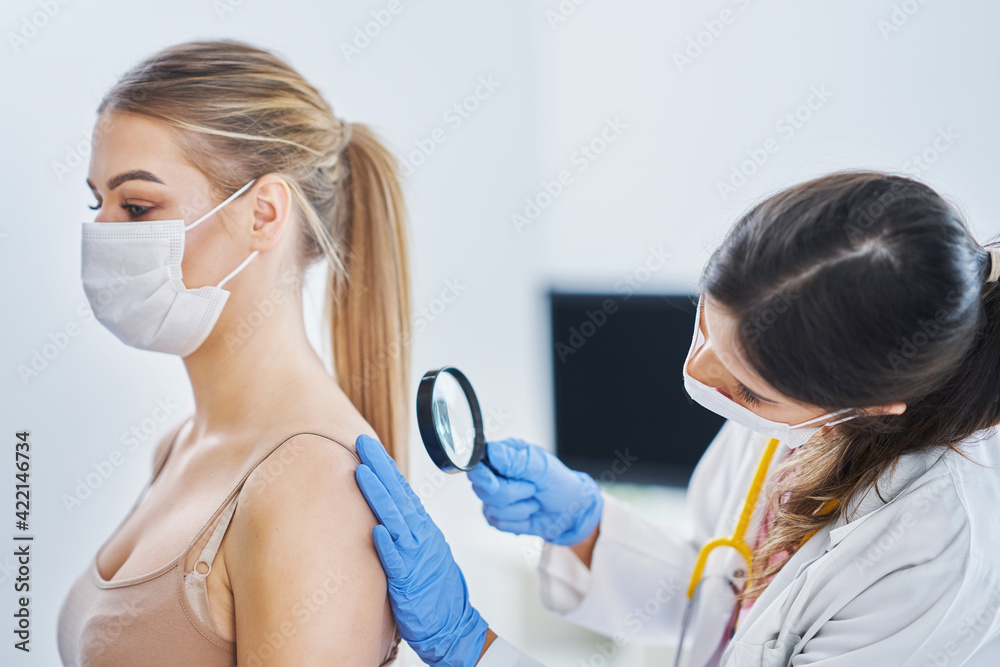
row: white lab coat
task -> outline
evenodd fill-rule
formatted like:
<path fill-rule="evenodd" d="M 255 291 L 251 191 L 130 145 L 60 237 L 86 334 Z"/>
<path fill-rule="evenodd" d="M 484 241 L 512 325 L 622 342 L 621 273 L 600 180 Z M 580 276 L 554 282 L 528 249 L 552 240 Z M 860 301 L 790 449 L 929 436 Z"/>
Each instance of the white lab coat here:
<path fill-rule="evenodd" d="M 720 658 L 722 667 L 762 667 L 820 665 L 824 667 L 999 665 L 1000 657 L 1000 434 L 989 428 L 963 444 L 969 459 L 949 450 L 907 455 L 880 484 L 881 497 L 872 491 L 853 504 L 849 520 L 819 530 L 789 560 L 757 600 Z M 627 505 L 608 496 L 589 570 L 568 548 L 545 544 L 539 566 L 541 598 L 547 608 L 569 620 L 608 636 L 611 642 L 675 645 L 686 600 L 685 593 L 699 547 L 710 538 L 732 534 L 751 478 L 769 438 L 727 421 L 697 466 L 689 486 L 688 504 L 693 517 L 693 535 L 674 535 L 640 517 Z M 692 646 L 689 666 L 708 666 L 733 610 L 733 594 L 721 577 L 744 567 L 743 559 L 731 548 L 719 548 L 708 560 L 697 610 L 684 643 Z M 539 665 L 503 642 L 491 657 L 492 646 L 479 663 L 482 667 Z M 747 534 L 755 536 L 762 515 L 758 505 Z M 772 469 L 790 450 L 780 445 Z"/>

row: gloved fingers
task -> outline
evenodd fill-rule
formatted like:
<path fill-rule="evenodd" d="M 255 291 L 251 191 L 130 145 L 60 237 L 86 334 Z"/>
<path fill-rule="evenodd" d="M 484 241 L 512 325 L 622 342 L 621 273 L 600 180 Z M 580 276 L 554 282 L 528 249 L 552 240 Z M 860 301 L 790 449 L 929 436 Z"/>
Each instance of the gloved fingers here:
<path fill-rule="evenodd" d="M 466 473 L 469 480 L 476 486 L 477 485 L 487 493 L 491 494 L 496 492 L 500 486 L 500 481 L 490 468 L 482 460 L 478 464 Z"/>
<path fill-rule="evenodd" d="M 397 505 L 397 498 L 390 493 L 368 465 L 363 464 L 356 467 L 356 479 L 364 497 L 381 524 L 387 529 L 388 533 L 394 541 L 399 541 L 401 546 L 405 548 L 413 545 L 414 541 L 410 527 Z"/>
<path fill-rule="evenodd" d="M 540 505 L 538 501 L 533 499 L 528 499 L 513 503 L 504 507 L 496 507 L 488 505 L 484 506 L 484 510 L 487 514 L 488 519 L 492 518 L 500 520 L 515 521 L 527 519 L 536 513 L 540 510 Z"/>
<path fill-rule="evenodd" d="M 472 485 L 473 491 L 484 503 L 502 507 L 534 497 L 537 492 L 535 485 L 529 482 L 518 480 L 500 480 L 498 489 L 491 493 L 477 484 Z"/>
<path fill-rule="evenodd" d="M 356 440 L 356 449 L 363 464 L 367 465 L 380 481 L 385 489 L 394 500 L 403 516 L 408 519 L 413 516 L 422 514 L 416 509 L 419 501 L 399 471 L 394 461 L 387 453 L 381 443 L 367 435 L 361 433 Z"/>
<path fill-rule="evenodd" d="M 390 457 L 379 442 L 369 436 L 362 434 L 359 439 L 364 438 L 365 442 L 362 446 L 369 454 L 374 449 L 376 458 L 381 451 L 381 456 L 377 458 L 382 460 L 384 468 L 390 469 L 394 475 L 394 479 L 409 500 L 415 512 L 422 517 L 426 517 L 427 513 L 420 499 L 409 484 L 399 469 L 394 459 Z M 391 482 L 387 487 L 394 495 L 397 491 L 392 488 Z M 389 474 L 387 470 L 384 473 L 379 471 L 379 477 L 383 474 Z"/>
<path fill-rule="evenodd" d="M 587 473 L 574 471 L 580 480 L 579 494 L 581 499 L 591 501 L 597 496 L 601 496 L 601 488 L 595 479 Z"/>
<path fill-rule="evenodd" d="M 370 465 L 377 460 L 383 460 L 382 469 L 391 468 L 394 474 L 395 479 L 410 501 L 416 513 L 422 516 L 426 516 L 426 512 L 419 498 L 408 483 L 393 459 L 389 457 L 383 446 L 376 440 L 365 434 L 360 434 L 356 442 L 356 447 L 363 462 Z M 378 472 L 379 476 L 388 473 Z"/>
<path fill-rule="evenodd" d="M 409 498 L 417 514 L 422 518 L 428 518 L 427 513 L 419 497 L 406 480 L 402 478 L 402 487 Z"/>
<path fill-rule="evenodd" d="M 518 479 L 537 482 L 543 478 L 548 468 L 548 458 L 552 456 L 541 448 L 519 440 L 508 439 L 500 441 L 491 441 L 486 443 L 488 457 L 491 463 L 498 473 L 509 479 Z"/>
<path fill-rule="evenodd" d="M 391 535 L 384 525 L 379 524 L 373 528 L 373 540 L 378 557 L 387 576 L 391 579 L 403 579 L 407 573 L 407 569 L 403 560 L 396 547 Z"/>

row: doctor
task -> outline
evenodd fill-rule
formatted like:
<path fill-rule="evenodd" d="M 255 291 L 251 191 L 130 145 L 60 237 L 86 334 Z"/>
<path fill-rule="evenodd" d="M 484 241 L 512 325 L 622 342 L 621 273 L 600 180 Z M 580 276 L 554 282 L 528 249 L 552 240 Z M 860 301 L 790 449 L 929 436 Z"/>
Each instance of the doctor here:
<path fill-rule="evenodd" d="M 994 427 L 1000 420 L 1000 250 L 980 247 L 954 208 L 923 183 L 875 172 L 840 172 L 799 184 L 758 204 L 738 221 L 705 266 L 693 339 L 682 377 L 691 398 L 728 418 L 695 470 L 687 493 L 694 532 L 679 536 L 645 520 L 541 448 L 514 440 L 487 443 L 489 458 L 502 478 L 481 464 L 468 473 L 488 523 L 501 530 L 545 538 L 538 576 L 543 605 L 563 617 L 608 636 L 613 643 L 642 642 L 676 645 L 683 630 L 689 665 L 838 667 L 1000 665 L 1000 440 Z M 377 441 L 361 436 L 356 481 L 381 523 L 372 532 L 401 634 L 427 664 L 499 666 L 539 664 L 496 636 L 469 602 L 466 584 L 443 536 Z"/>

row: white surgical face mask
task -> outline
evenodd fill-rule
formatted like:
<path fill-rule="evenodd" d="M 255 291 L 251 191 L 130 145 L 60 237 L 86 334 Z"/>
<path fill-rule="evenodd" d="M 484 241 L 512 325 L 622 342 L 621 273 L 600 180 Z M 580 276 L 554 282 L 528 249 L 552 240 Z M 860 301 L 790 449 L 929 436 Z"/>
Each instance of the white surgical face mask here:
<path fill-rule="evenodd" d="M 136 348 L 186 356 L 196 350 L 207 337 L 218 319 L 230 293 L 221 287 L 241 271 L 259 252 L 255 250 L 219 284 L 190 289 L 183 284 L 181 268 L 186 232 L 214 214 L 254 184 L 255 178 L 191 225 L 185 226 L 185 220 L 165 220 L 121 223 L 103 222 L 84 222 L 82 234 L 81 273 L 84 290 L 97 320 L 125 343 Z"/>
<path fill-rule="evenodd" d="M 856 414 L 819 426 L 809 426 L 817 422 L 854 409 L 848 408 L 830 413 L 793 425 L 767 420 L 744 406 L 726 397 L 719 391 L 700 382 L 688 374 L 687 366 L 695 352 L 703 346 L 705 341 L 700 326 L 703 299 L 699 299 L 697 310 L 693 340 L 683 366 L 684 387 L 694 400 L 708 409 L 751 430 L 777 439 L 790 448 L 796 448 L 806 443 L 817 432 L 822 428 L 855 418 L 860 414 Z"/>

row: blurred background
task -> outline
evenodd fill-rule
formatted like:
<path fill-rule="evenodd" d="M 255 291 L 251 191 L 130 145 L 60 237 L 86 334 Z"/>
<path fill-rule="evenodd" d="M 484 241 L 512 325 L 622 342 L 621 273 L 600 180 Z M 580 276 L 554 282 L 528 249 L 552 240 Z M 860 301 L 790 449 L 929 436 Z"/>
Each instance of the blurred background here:
<path fill-rule="evenodd" d="M 877 168 L 919 177 L 959 206 L 982 241 L 999 231 L 995 159 L 1000 154 L 998 4 L 987 0 L 687 1 L 512 0 L 502 3 L 395 0 L 176 0 L 168 4 L 93 0 L 5 0 L 0 16 L 5 41 L 0 48 L 0 155 L 7 214 L 0 221 L 0 276 L 4 315 L 0 330 L 0 432 L 11 446 L 17 431 L 31 432 L 34 557 L 32 564 L 32 654 L 25 655 L 3 642 L 0 664 L 58 665 L 55 632 L 58 609 L 72 582 L 130 509 L 150 474 L 153 447 L 164 431 L 194 408 L 180 359 L 126 347 L 90 317 L 80 281 L 80 228 L 94 200 L 85 184 L 96 105 L 118 76 L 160 47 L 198 38 L 238 38 L 282 55 L 327 97 L 339 117 L 373 126 L 401 160 L 411 219 L 414 318 L 413 389 L 424 371 L 450 363 L 462 369 L 477 388 L 490 438 L 518 436 L 552 449 L 556 443 L 554 369 L 558 370 L 557 342 L 570 340 L 569 319 L 553 320 L 550 292 L 603 294 L 615 298 L 691 294 L 704 261 L 735 219 L 758 199 L 794 183 L 841 168 Z M 606 639 L 575 627 L 542 610 L 535 583 L 539 542 L 489 529 L 465 478 L 437 473 L 412 426 L 410 480 L 452 544 L 477 606 L 497 631 L 550 666 L 666 664 L 670 647 L 619 646 L 605 656 Z M 606 486 L 673 531 L 684 527 L 683 486 L 652 485 L 626 474 Z M 314 342 L 324 354 L 321 266 L 306 283 L 306 317 Z M 15 604 L 13 546 L 0 555 L 0 609 L 8 620 Z M 692 445 L 668 421 L 643 446 L 667 452 Z M 140 443 L 105 475 L 94 476 L 132 433 Z M 13 505 L 13 445 L 2 466 L 8 509 Z M 600 418 L 611 429 L 633 418 L 609 408 Z M 660 377 L 663 388 L 681 386 L 679 366 Z M 684 356 L 691 329 L 666 347 Z"/>

